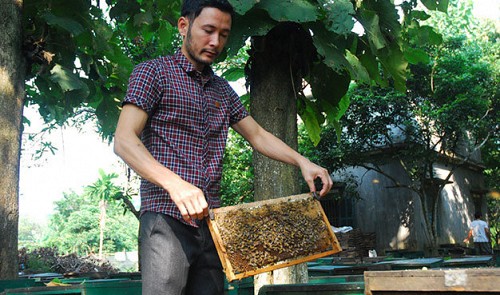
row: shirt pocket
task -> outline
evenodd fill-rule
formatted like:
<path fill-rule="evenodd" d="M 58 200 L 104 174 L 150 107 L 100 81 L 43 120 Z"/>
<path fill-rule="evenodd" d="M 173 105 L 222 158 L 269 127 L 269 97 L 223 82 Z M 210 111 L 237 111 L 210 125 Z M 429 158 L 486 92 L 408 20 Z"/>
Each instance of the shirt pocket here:
<path fill-rule="evenodd" d="M 193 128 L 197 130 L 203 125 L 203 115 L 202 111 L 203 109 L 200 97 L 196 94 L 195 89 L 193 89 L 187 85 L 189 87 L 181 88 L 167 88 L 163 95 L 162 104 L 159 109 L 160 109 L 159 115 L 162 121 L 169 125 L 176 125 L 184 129 L 189 130 Z"/>
<path fill-rule="evenodd" d="M 208 101 L 209 105 L 208 106 L 209 114 L 210 136 L 214 137 L 221 134 L 221 133 L 228 128 L 224 127 L 228 124 L 229 117 L 227 101 L 219 95 L 215 95 Z"/>

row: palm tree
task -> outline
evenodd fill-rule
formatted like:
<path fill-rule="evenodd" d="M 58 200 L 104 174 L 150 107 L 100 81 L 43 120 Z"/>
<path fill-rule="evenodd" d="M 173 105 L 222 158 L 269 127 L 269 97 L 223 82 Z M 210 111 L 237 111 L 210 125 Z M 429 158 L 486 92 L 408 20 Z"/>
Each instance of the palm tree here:
<path fill-rule="evenodd" d="M 99 169 L 100 178 L 95 182 L 85 188 L 85 194 L 93 198 L 99 199 L 99 206 L 100 210 L 99 221 L 100 234 L 99 251 L 99 259 L 102 259 L 103 244 L 104 238 L 104 232 L 106 221 L 106 209 L 109 201 L 114 201 L 122 199 L 124 195 L 122 189 L 113 183 L 113 179 L 117 178 L 119 176 L 115 173 L 106 174 L 102 169 Z"/>

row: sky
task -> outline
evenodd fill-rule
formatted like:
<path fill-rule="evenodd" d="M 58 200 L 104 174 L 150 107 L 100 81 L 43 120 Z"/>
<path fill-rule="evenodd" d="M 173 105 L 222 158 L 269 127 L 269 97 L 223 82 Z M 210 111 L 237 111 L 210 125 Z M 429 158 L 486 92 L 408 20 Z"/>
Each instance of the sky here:
<path fill-rule="evenodd" d="M 500 0 L 474 0 L 474 12 L 476 16 L 483 18 L 488 18 L 493 19 L 497 21 L 500 21 Z"/>
<path fill-rule="evenodd" d="M 25 217 L 41 223 L 45 223 L 54 206 L 53 202 L 62 198 L 64 192 L 74 191 L 81 194 L 83 187 L 96 181 L 99 177 L 99 168 L 103 168 L 106 173 L 114 172 L 120 174 L 125 174 L 124 166 L 117 156 L 113 153 L 112 146 L 102 141 L 100 137 L 94 130 L 94 124 L 87 124 L 80 133 L 76 128 L 69 128 L 59 129 L 45 136 L 44 140 L 49 141 L 58 149 L 54 155 L 47 151 L 40 160 L 34 160 L 32 156 L 36 146 L 33 142 L 26 141 L 26 133 L 38 133 L 42 127 L 42 121 L 35 108 L 25 108 L 25 115 L 31 122 L 31 126 L 25 127 L 25 133 L 23 137 L 23 149 L 21 157 L 19 209 L 21 218 Z"/>
<path fill-rule="evenodd" d="M 23 135 L 23 149 L 21 157 L 20 176 L 20 190 L 19 203 L 20 217 L 43 224 L 47 222 L 53 211 L 55 201 L 62 199 L 63 193 L 73 191 L 79 193 L 83 192 L 83 187 L 96 181 L 99 177 L 99 169 L 102 168 L 107 173 L 115 172 L 123 177 L 125 172 L 125 167 L 121 160 L 113 153 L 112 145 L 103 142 L 98 134 L 94 132 L 94 125 L 91 121 L 80 133 L 76 128 L 69 128 L 59 129 L 50 134 L 46 135 L 45 140 L 49 140 L 59 150 L 53 155 L 48 153 L 38 160 L 34 160 L 32 156 L 36 146 L 33 142 L 26 141 L 26 133 L 38 133 L 43 127 L 42 121 L 35 108 L 31 107 L 25 109 L 25 115 L 31 122 L 31 126 L 25 126 L 25 135 Z M 489 18 L 500 21 L 500 0 L 474 0 L 476 16 Z"/>

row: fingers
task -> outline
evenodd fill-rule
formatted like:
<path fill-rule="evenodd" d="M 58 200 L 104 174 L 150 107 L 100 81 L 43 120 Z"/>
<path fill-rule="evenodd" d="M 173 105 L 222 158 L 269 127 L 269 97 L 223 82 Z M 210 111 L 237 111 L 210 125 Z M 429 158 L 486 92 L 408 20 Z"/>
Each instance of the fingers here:
<path fill-rule="evenodd" d="M 198 188 L 194 186 L 190 185 L 186 185 L 181 190 L 169 192 L 172 199 L 178 208 L 184 220 L 188 222 L 194 219 L 204 219 L 208 214 L 208 205 L 206 201 L 205 197 L 202 191 Z"/>
<path fill-rule="evenodd" d="M 197 219 L 201 220 L 208 216 L 208 205 L 202 193 L 201 196 L 185 198 L 182 203 L 179 204 L 178 207 L 182 216 L 185 221 L 189 221 L 192 219 Z"/>
<path fill-rule="evenodd" d="M 185 205 L 181 204 L 176 206 L 178 207 L 178 208 L 184 220 L 188 222 L 191 220 L 190 217 L 189 213 Z"/>
<path fill-rule="evenodd" d="M 316 165 L 317 169 L 315 169 L 311 172 L 312 176 L 313 177 L 305 177 L 307 183 L 311 192 L 317 192 L 318 189 L 320 189 L 319 194 L 321 197 L 327 194 L 331 189 L 333 185 L 333 182 L 327 170 L 321 167 L 317 166 Z M 321 180 L 321 184 L 322 184 L 321 188 L 316 188 L 315 182 L 314 180 L 319 178 Z"/>
<path fill-rule="evenodd" d="M 311 193 L 316 192 L 316 190 L 314 180 L 306 180 L 307 183 L 309 187 Z"/>
<path fill-rule="evenodd" d="M 204 197 L 204 195 L 202 198 L 198 197 L 194 199 L 192 199 L 185 203 L 186 208 L 188 213 L 191 218 L 195 218 L 200 220 L 207 216 L 208 214 L 208 205 Z M 206 211 L 207 215 L 204 215 Z"/>
<path fill-rule="evenodd" d="M 331 189 L 333 185 L 333 182 L 327 171 L 326 170 L 326 175 L 322 174 L 323 175 L 319 175 L 319 177 L 321 180 L 323 184 L 322 188 L 320 192 L 320 196 L 323 196 L 327 194 Z"/>

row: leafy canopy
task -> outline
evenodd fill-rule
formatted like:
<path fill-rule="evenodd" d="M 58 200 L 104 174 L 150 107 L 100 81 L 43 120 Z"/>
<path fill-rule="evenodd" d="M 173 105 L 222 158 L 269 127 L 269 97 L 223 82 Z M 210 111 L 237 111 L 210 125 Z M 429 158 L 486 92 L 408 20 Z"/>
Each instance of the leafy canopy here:
<path fill-rule="evenodd" d="M 81 113 L 98 118 L 98 131 L 109 140 L 113 134 L 120 108 L 120 102 L 126 91 L 128 77 L 134 65 L 143 60 L 172 52 L 180 44 L 176 24 L 180 8 L 180 0 L 170 1 L 128 1 L 106 0 L 106 6 L 100 6 L 101 1 L 29 0 L 24 4 L 25 51 L 28 69 L 28 84 L 26 104 L 36 104 L 45 121 L 64 125 L 69 118 Z M 300 94 L 299 112 L 314 143 L 318 143 L 322 124 L 327 120 L 339 128 L 338 120 L 344 113 L 349 102 L 345 95 L 351 79 L 361 83 L 385 86 L 390 84 L 403 91 L 408 72 L 408 62 L 416 62 L 426 58 L 424 52 L 408 49 L 408 39 L 418 36 L 422 42 L 438 43 L 439 37 L 430 27 L 419 24 L 427 15 L 416 9 L 417 1 L 405 1 L 396 7 L 390 0 L 379 1 L 369 0 L 352 2 L 348 0 L 294 0 L 286 1 L 264 0 L 230 0 L 237 12 L 227 50 L 228 58 L 236 55 L 249 37 L 265 35 L 280 22 L 296 22 L 311 33 L 313 45 L 317 52 L 316 61 L 310 73 L 304 73 L 304 77 L 312 87 L 313 99 Z M 448 0 L 426 0 L 421 3 L 430 10 L 447 11 Z M 352 32 L 357 23 L 363 28 L 359 34 Z M 397 7 L 402 9 L 401 18 Z M 230 69 L 233 73 L 242 71 Z"/>

